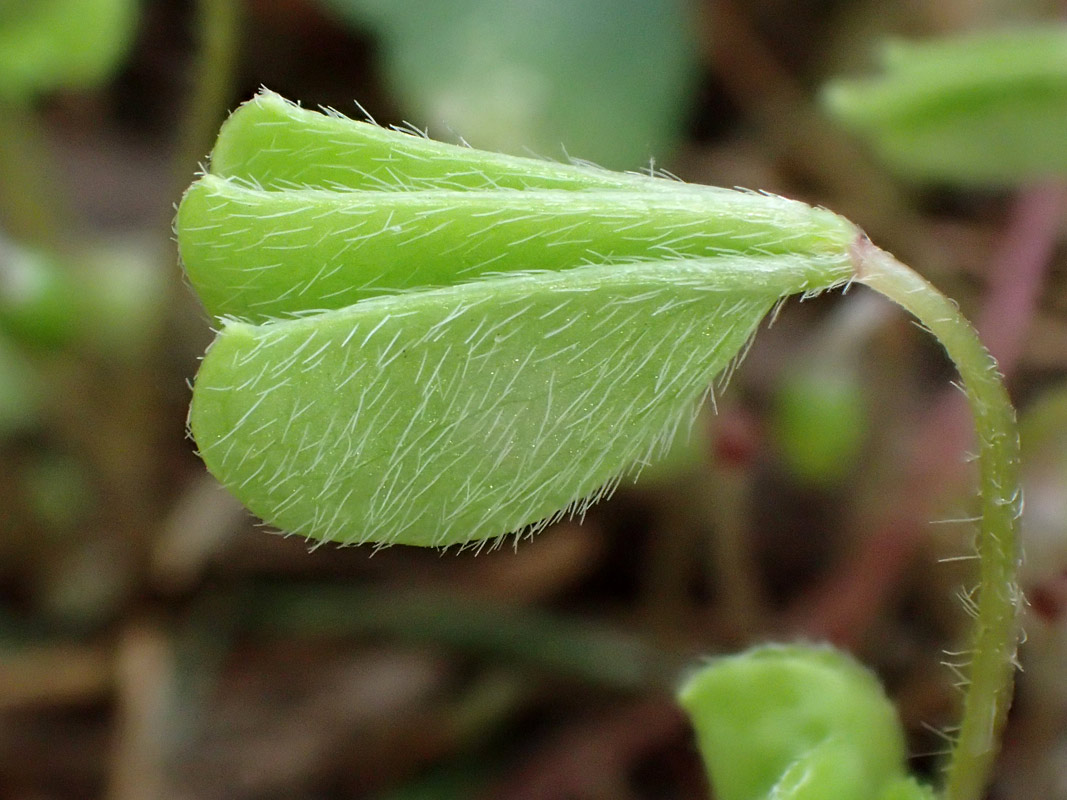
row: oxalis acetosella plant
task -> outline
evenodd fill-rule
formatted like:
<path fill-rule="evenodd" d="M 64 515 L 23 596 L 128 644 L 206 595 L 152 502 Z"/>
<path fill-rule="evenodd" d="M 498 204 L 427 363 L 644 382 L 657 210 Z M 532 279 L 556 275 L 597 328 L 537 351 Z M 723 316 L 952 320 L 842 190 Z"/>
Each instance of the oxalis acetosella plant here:
<path fill-rule="evenodd" d="M 977 542 L 980 570 L 964 712 L 942 792 L 950 800 L 978 800 L 985 787 L 1010 699 L 1017 638 L 1017 443 L 1014 415 L 994 363 L 954 304 L 839 215 L 780 197 L 484 152 L 296 106 L 266 90 L 237 110 L 223 126 L 206 172 L 187 190 L 177 216 L 181 260 L 219 331 L 196 376 L 189 423 L 208 469 L 257 515 L 283 530 L 341 544 L 471 545 L 514 532 L 530 533 L 565 515 L 577 514 L 660 454 L 738 357 L 761 321 L 782 299 L 863 283 L 902 305 L 938 338 L 961 373 L 979 436 L 982 524 Z M 906 773 L 903 728 L 876 678 L 851 658 L 828 647 L 782 644 L 712 661 L 692 673 L 679 690 L 719 799 L 915 800 L 936 795 Z"/>

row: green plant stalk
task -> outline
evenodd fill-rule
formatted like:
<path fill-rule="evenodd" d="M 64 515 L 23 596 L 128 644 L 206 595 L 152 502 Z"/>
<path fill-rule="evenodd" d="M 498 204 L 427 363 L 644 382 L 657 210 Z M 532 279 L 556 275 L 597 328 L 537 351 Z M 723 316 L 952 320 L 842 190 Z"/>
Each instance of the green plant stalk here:
<path fill-rule="evenodd" d="M 65 218 L 62 200 L 49 188 L 54 184 L 46 178 L 52 173 L 50 155 L 43 141 L 41 126 L 29 108 L 23 105 L 0 99 L 0 182 L 0 225 L 13 239 L 40 246 L 53 246 L 65 240 L 71 227 Z"/>
<path fill-rule="evenodd" d="M 184 187 L 191 173 L 210 147 L 218 124 L 224 115 L 231 92 L 238 50 L 237 46 L 241 12 L 238 0 L 198 0 L 196 28 L 201 38 L 199 54 L 193 72 L 193 90 L 189 98 L 174 158 L 175 179 L 180 187 Z"/>
<path fill-rule="evenodd" d="M 965 596 L 965 603 L 976 619 L 969 652 L 971 660 L 962 721 L 947 771 L 945 794 L 946 800 L 980 800 L 998 749 L 999 736 L 1010 705 L 1018 639 L 1018 611 L 1022 597 L 1015 578 L 1020 556 L 1017 528 L 1022 501 L 1018 480 L 1018 441 L 1014 412 L 993 358 L 979 340 L 976 332 L 954 304 L 920 276 L 863 237 L 853 248 L 857 281 L 871 287 L 909 311 L 942 343 L 961 375 L 978 436 L 982 520 L 977 545 L 981 586 L 977 597 Z"/>

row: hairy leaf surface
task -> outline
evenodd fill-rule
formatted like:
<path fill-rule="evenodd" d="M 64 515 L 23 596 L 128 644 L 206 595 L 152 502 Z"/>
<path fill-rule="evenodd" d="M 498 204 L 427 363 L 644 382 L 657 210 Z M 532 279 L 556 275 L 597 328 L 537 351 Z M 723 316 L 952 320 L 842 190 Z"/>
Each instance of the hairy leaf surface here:
<path fill-rule="evenodd" d="M 208 468 L 257 514 L 282 528 L 325 540 L 449 544 L 499 535 L 581 507 L 628 470 L 650 458 L 692 414 L 713 378 L 735 357 L 765 313 L 782 295 L 849 274 L 846 261 L 777 257 L 752 260 L 733 258 L 583 267 L 556 273 L 521 275 L 366 301 L 311 317 L 256 325 L 234 322 L 224 326 L 198 374 L 191 416 L 192 429 Z"/>
<path fill-rule="evenodd" d="M 190 279 L 211 314 L 255 321 L 346 306 L 372 296 L 465 282 L 486 274 L 559 269 L 637 259 L 671 259 L 739 254 L 841 253 L 855 236 L 855 226 L 830 212 L 778 197 L 685 184 L 677 181 L 489 153 L 441 143 L 334 116 L 306 111 L 269 92 L 240 107 L 223 127 L 211 157 L 211 171 L 189 189 L 180 206 L 177 223 L 179 248 Z"/>
<path fill-rule="evenodd" d="M 635 259 L 662 260 L 726 255 L 842 252 L 855 230 L 839 217 L 792 201 L 727 190 L 689 191 L 680 183 L 676 192 L 458 191 L 379 192 L 306 190 L 260 191 L 209 174 L 191 188 L 181 204 L 178 221 L 180 249 L 189 277 L 211 314 L 260 321 L 288 314 L 343 307 L 369 297 L 415 288 L 451 285 L 484 275 L 533 270 L 556 270 Z"/>
<path fill-rule="evenodd" d="M 653 191 L 671 184 L 643 175 L 615 172 L 587 165 L 567 164 L 490 152 L 431 140 L 418 134 L 402 136 L 395 131 L 332 113 L 320 113 L 303 108 L 266 89 L 237 109 L 223 126 L 211 155 L 212 174 L 243 179 L 267 189 L 315 188 L 376 190 L 461 189 L 636 189 Z"/>

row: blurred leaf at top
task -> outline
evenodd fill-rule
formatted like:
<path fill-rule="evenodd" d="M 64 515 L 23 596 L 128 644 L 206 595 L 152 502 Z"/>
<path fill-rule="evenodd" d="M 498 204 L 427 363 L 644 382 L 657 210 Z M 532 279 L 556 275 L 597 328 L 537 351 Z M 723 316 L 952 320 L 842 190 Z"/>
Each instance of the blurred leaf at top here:
<path fill-rule="evenodd" d="M 826 87 L 824 98 L 831 113 L 868 140 L 890 165 L 909 177 L 977 185 L 1011 186 L 1053 174 L 1067 174 L 1067 26 L 1046 24 L 1039 28 L 1019 28 L 971 34 L 921 43 L 887 41 L 881 52 L 882 75 L 872 78 L 835 80 Z"/>
<path fill-rule="evenodd" d="M 0 100 L 23 103 L 39 93 L 64 88 L 75 89 L 102 83 L 120 63 L 132 39 L 137 19 L 138 7 L 136 0 L 0 0 Z"/>
<path fill-rule="evenodd" d="M 457 0 L 446 3 L 426 3 L 421 0 L 322 0 L 354 25 L 376 32 L 382 45 L 386 78 L 407 119 L 450 129 L 482 148 L 519 153 L 532 151 L 556 159 L 568 153 L 610 168 L 634 169 L 669 154 L 678 138 L 698 63 L 691 4 L 685 0 Z"/>

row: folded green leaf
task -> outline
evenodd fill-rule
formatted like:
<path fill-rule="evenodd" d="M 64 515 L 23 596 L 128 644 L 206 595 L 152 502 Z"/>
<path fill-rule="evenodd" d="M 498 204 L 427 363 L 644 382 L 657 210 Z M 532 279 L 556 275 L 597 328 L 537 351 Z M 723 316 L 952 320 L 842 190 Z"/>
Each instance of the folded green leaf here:
<path fill-rule="evenodd" d="M 389 131 L 364 123 L 304 111 L 267 92 L 239 109 L 224 126 L 212 155 L 211 173 L 193 185 L 181 203 L 177 225 L 180 250 L 189 276 L 209 311 L 216 317 L 229 316 L 255 321 L 346 306 L 371 296 L 473 280 L 483 275 L 535 270 L 554 270 L 632 260 L 671 260 L 737 254 L 843 253 L 856 233 L 854 227 L 834 214 L 781 198 L 482 152 Z"/>
<path fill-rule="evenodd" d="M 553 271 L 638 260 L 672 261 L 744 254 L 771 255 L 843 253 L 854 230 L 840 218 L 791 201 L 726 190 L 691 191 L 680 185 L 677 191 L 421 191 L 409 192 L 294 190 L 264 192 L 208 174 L 187 192 L 178 216 L 179 242 L 187 273 L 211 314 L 258 321 L 350 305 L 368 297 L 413 289 L 446 286 L 487 276 L 536 270 Z"/>
<path fill-rule="evenodd" d="M 1067 26 L 1047 24 L 1037 28 L 994 31 L 920 43 L 891 42 L 882 50 L 882 77 L 833 81 L 826 89 L 825 98 L 829 111 L 866 138 L 891 166 L 915 178 L 998 185 L 1016 185 L 1043 176 L 1067 173 Z"/>
<path fill-rule="evenodd" d="M 259 516 L 285 529 L 332 541 L 449 544 L 499 536 L 583 508 L 651 459 L 690 419 L 713 379 L 737 356 L 763 316 L 783 297 L 848 281 L 855 227 L 833 214 L 780 198 L 487 154 L 300 110 L 266 94 L 238 111 L 223 130 L 209 173 L 188 190 L 178 214 L 179 245 L 190 279 L 211 312 L 225 322 L 197 377 L 190 424 L 207 466 Z M 311 162 L 295 167 L 291 154 L 316 153 L 324 127 L 344 151 L 349 187 L 327 190 L 328 174 Z M 321 188 L 283 188 L 300 176 Z M 390 169 L 361 189 L 385 160 Z M 458 174 L 471 185 L 447 190 Z M 584 188 L 559 189 L 562 180 Z"/>

